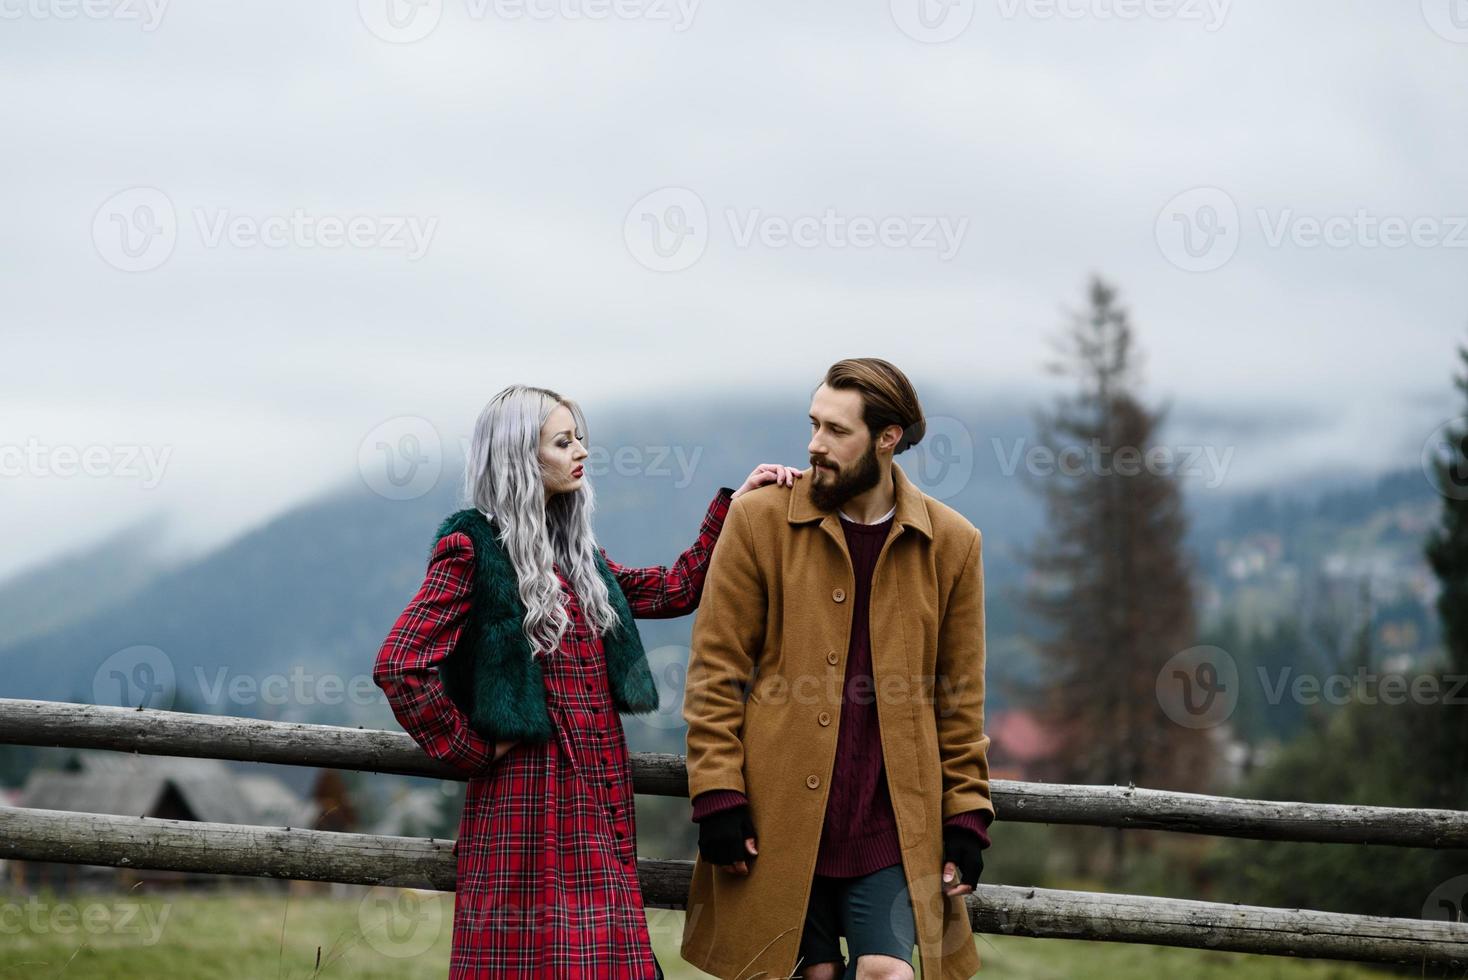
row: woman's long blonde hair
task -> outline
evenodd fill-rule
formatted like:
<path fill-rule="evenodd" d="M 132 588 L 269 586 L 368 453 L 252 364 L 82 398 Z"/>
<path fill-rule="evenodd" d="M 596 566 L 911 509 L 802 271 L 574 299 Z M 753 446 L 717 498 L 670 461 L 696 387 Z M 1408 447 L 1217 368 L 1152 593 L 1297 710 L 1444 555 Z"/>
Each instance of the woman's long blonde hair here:
<path fill-rule="evenodd" d="M 527 613 L 522 627 L 535 658 L 557 649 L 569 623 L 553 564 L 567 577 L 593 630 L 602 635 L 619 624 L 606 584 L 597 568 L 595 556 L 598 548 L 593 531 L 594 494 L 588 478 L 577 491 L 554 494 L 547 502 L 538 451 L 541 427 L 558 404 L 568 407 L 585 442 L 588 430 L 578 404 L 546 388 L 511 385 L 491 398 L 478 417 L 466 461 L 464 495 L 468 504 L 497 524 L 497 535 L 516 572 L 518 592 Z"/>

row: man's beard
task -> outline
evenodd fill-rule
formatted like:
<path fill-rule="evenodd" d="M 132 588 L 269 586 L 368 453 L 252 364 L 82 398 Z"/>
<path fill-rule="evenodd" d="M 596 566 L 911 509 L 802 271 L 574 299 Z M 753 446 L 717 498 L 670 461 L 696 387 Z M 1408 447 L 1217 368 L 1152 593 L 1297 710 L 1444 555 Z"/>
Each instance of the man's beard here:
<path fill-rule="evenodd" d="M 835 511 L 851 499 L 877 485 L 881 472 L 874 450 L 873 440 L 863 455 L 850 467 L 835 471 L 818 467 L 815 459 L 810 460 L 813 466 L 810 493 L 812 502 L 822 511 Z M 820 483 L 815 479 L 817 472 L 824 474 Z"/>

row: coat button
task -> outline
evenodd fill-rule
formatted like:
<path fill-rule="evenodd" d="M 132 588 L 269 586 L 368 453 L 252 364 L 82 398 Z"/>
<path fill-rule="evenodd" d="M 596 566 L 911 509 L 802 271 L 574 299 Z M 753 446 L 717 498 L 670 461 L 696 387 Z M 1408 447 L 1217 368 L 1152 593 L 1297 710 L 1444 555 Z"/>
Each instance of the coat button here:
<path fill-rule="evenodd" d="M 818 716 L 819 724 L 823 726 L 829 726 L 831 719 L 829 712 L 822 711 Z"/>
<path fill-rule="evenodd" d="M 838 661 L 838 656 L 835 651 L 829 651 L 826 658 L 829 664 L 835 665 Z"/>
<path fill-rule="evenodd" d="M 833 589 L 832 596 L 833 600 L 839 603 L 845 600 L 846 594 L 844 590 L 840 588 Z"/>
<path fill-rule="evenodd" d="M 819 778 L 814 774 L 812 774 L 807 777 L 806 783 L 809 788 L 814 789 L 818 788 L 820 782 Z"/>

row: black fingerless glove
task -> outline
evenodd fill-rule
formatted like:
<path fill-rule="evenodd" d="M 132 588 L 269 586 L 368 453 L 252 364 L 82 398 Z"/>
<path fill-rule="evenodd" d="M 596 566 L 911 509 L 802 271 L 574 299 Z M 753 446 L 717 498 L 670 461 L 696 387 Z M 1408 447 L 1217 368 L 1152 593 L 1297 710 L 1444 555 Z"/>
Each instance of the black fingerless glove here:
<path fill-rule="evenodd" d="M 748 806 L 744 804 L 720 811 L 704 818 L 699 823 L 699 852 L 706 861 L 718 866 L 726 866 L 742 860 L 752 862 L 755 856 L 748 853 L 745 843 L 746 838 L 756 837 Z"/>
<path fill-rule="evenodd" d="M 944 883 L 945 887 L 961 884 L 977 885 L 983 870 L 982 845 L 979 838 L 969 830 L 953 826 L 945 826 L 943 830 L 944 862 L 954 862 L 958 870 L 958 881 Z"/>

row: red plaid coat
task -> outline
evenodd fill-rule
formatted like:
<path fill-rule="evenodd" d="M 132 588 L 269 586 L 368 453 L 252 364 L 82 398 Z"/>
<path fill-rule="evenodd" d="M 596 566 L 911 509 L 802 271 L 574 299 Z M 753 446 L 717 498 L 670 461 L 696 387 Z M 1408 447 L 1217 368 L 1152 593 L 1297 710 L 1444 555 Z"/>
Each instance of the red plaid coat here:
<path fill-rule="evenodd" d="M 548 709 L 557 737 L 543 745 L 518 744 L 494 762 L 494 745 L 476 733 L 443 688 L 435 668 L 453 648 L 468 618 L 475 562 L 469 537 L 459 532 L 441 539 L 431 557 L 424 583 L 395 624 L 377 656 L 374 674 L 401 725 L 431 757 L 448 762 L 471 776 L 459 830 L 450 980 L 506 980 L 553 977 L 562 980 L 650 980 L 656 975 L 637 872 L 635 814 L 630 759 L 622 726 L 611 698 L 602 644 L 585 622 L 574 592 L 557 568 L 571 623 L 558 651 L 542 661 Z M 631 568 L 606 560 L 637 618 L 670 618 L 691 613 L 698 605 L 710 556 L 734 491 L 723 487 L 708 508 L 697 539 L 672 565 Z"/>

